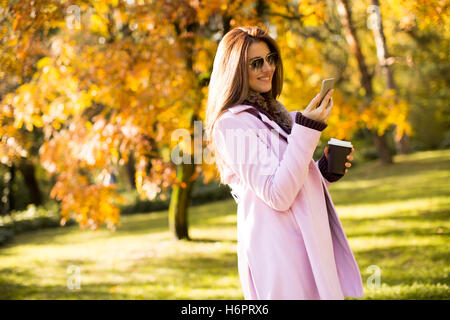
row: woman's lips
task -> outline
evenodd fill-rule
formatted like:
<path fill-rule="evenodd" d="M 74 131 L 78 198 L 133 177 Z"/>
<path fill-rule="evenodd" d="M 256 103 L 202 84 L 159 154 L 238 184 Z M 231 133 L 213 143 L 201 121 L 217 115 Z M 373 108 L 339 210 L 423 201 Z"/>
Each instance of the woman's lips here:
<path fill-rule="evenodd" d="M 258 78 L 258 80 L 265 82 L 266 82 L 270 81 L 270 77 L 261 77 L 263 78 Z"/>

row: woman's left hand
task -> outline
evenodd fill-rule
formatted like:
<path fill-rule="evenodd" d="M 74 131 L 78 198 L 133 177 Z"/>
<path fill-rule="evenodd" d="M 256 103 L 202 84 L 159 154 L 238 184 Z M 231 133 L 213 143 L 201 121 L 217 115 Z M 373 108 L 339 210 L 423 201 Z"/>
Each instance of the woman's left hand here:
<path fill-rule="evenodd" d="M 354 152 L 354 148 L 352 148 L 352 150 L 348 156 L 347 154 L 347 159 L 350 161 L 352 161 L 354 159 L 352 155 L 350 155 Z M 351 167 L 351 163 L 346 161 L 345 166 L 348 167 L 345 169 L 345 173 L 349 172 L 347 168 L 348 168 Z M 327 147 L 329 146 L 325 147 L 324 152 L 328 162 L 328 151 L 329 147 Z"/>

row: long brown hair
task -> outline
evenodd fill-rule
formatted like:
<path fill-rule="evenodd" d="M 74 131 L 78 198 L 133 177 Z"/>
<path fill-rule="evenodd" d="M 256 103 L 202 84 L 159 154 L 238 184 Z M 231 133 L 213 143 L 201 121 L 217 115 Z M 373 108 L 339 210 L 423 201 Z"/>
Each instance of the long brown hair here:
<path fill-rule="evenodd" d="M 247 96 L 249 90 L 248 77 L 248 50 L 251 44 L 256 42 L 263 41 L 267 44 L 271 52 L 276 52 L 279 58 L 272 81 L 272 95 L 275 99 L 281 94 L 283 83 L 283 67 L 279 48 L 274 39 L 268 35 L 268 31 L 256 26 L 246 26 L 235 28 L 228 32 L 222 39 L 219 44 L 214 61 L 213 68 L 210 80 L 208 98 L 206 110 L 205 131 L 208 147 L 215 155 L 217 160 L 217 152 L 215 152 L 215 146 L 212 135 L 212 131 L 216 120 L 229 108 L 235 105 L 241 104 Z"/>

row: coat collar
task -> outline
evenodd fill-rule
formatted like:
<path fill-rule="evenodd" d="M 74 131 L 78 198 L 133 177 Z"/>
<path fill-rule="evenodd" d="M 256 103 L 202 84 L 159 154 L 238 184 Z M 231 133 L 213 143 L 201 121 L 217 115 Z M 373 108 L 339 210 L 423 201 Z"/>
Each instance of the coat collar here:
<path fill-rule="evenodd" d="M 234 114 L 240 113 L 241 112 L 247 109 L 254 108 L 253 106 L 247 105 L 235 105 L 237 106 L 230 107 L 228 110 Z"/>

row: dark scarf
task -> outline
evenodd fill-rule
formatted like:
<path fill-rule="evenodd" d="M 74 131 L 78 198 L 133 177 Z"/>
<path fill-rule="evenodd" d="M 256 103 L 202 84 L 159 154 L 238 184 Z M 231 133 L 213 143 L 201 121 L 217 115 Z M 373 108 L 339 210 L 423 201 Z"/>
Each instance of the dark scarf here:
<path fill-rule="evenodd" d="M 271 91 L 263 93 L 259 93 L 250 89 L 246 99 L 244 100 L 243 104 L 251 105 L 257 108 L 260 112 L 264 114 L 270 119 L 278 124 L 286 133 L 290 134 L 293 124 L 292 119 L 290 114 L 283 105 L 273 98 Z"/>

